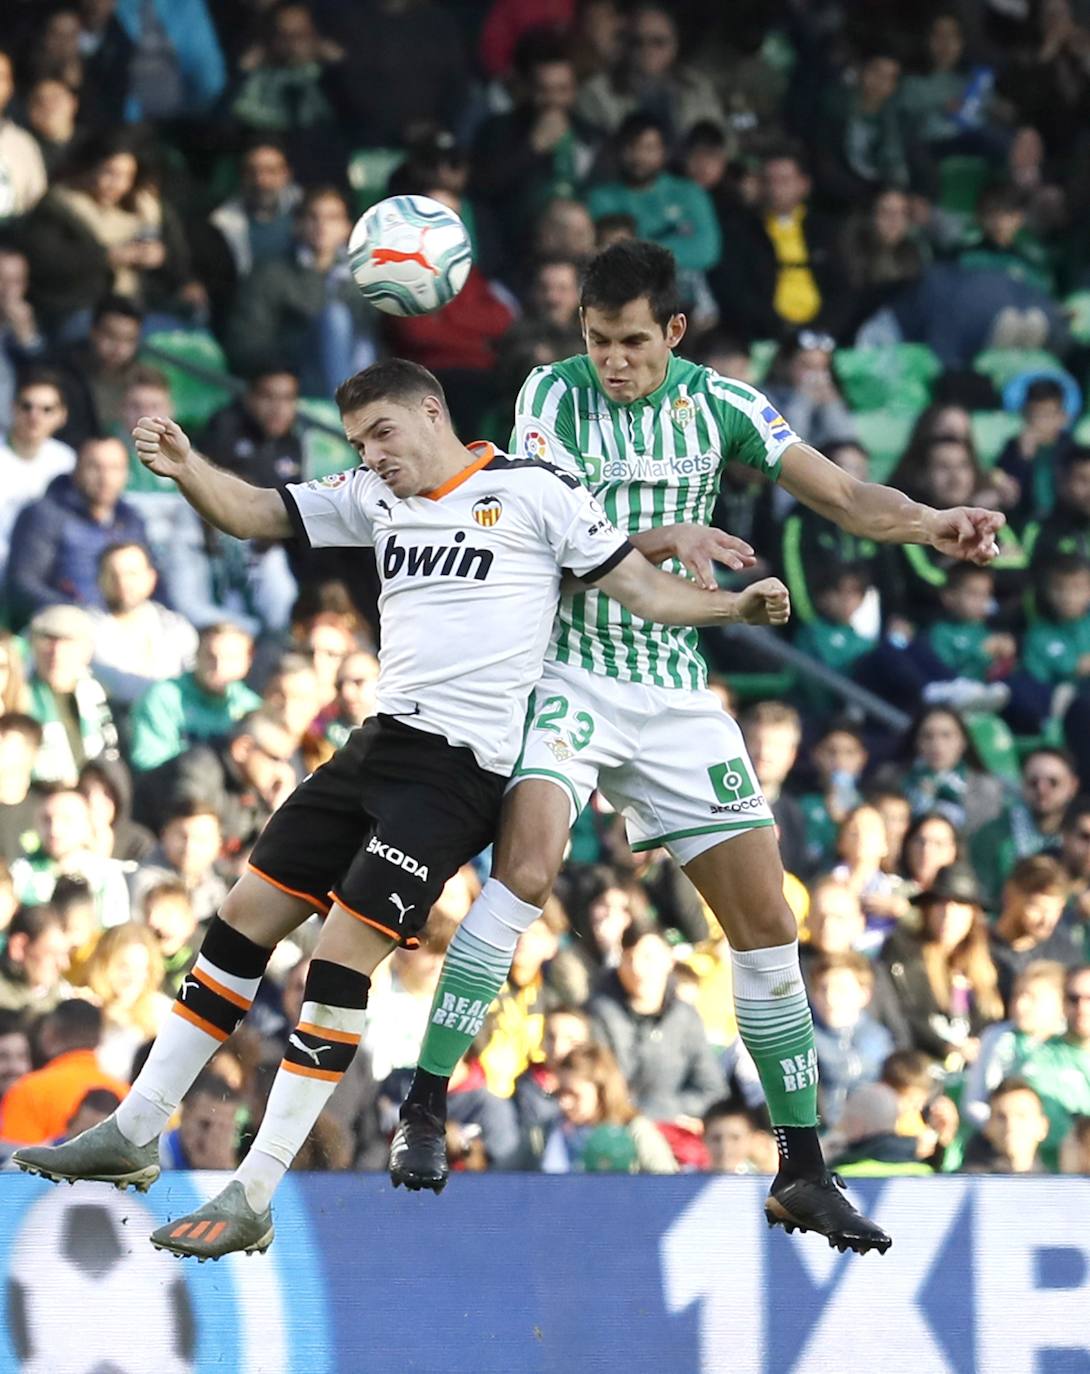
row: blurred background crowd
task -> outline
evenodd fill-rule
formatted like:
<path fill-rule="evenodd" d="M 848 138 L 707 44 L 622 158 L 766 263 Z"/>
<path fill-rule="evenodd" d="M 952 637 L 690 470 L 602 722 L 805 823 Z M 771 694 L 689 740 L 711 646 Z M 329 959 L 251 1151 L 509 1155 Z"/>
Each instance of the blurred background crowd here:
<path fill-rule="evenodd" d="M 381 355 L 409 356 L 438 373 L 462 436 L 507 441 L 516 391 L 532 366 L 579 351 L 579 270 L 594 249 L 627 235 L 655 239 L 677 255 L 690 325 L 680 351 L 765 390 L 796 431 L 842 465 L 936 504 L 987 503 L 1007 512 L 1001 556 L 990 570 L 954 565 L 924 548 L 882 549 L 842 533 L 742 470 L 726 469 L 715 518 L 792 587 L 796 657 L 787 666 L 758 643 L 706 640 L 724 709 L 739 714 L 758 777 L 777 818 L 817 1031 L 826 1150 L 843 1172 L 1090 1171 L 1090 418 L 1082 412 L 1090 365 L 1090 4 L 1085 0 L 737 0 L 728 6 L 584 0 L 80 0 L 8 0 L 0 61 L 0 434 L 0 1148 L 70 1135 L 106 1115 L 130 1082 L 265 818 L 373 709 L 378 647 L 373 559 L 238 542 L 205 527 L 173 489 L 136 463 L 129 432 L 139 414 L 174 415 L 212 460 L 263 486 L 351 467 L 330 396 L 340 379 Z M 596 797 L 579 820 L 558 891 L 521 942 L 509 982 L 453 1086 L 449 1149 L 459 1168 L 770 1171 L 776 1162 L 757 1075 L 736 1033 L 726 944 L 694 890 L 663 853 L 633 855 L 619 819 Z M 296 1167 L 379 1170 L 424 1029 L 442 955 L 487 871 L 488 854 L 448 883 L 418 952 L 398 951 L 376 977 L 364 1045 Z M 253 1013 L 192 1088 L 162 1148 L 172 1167 L 232 1168 L 252 1138 L 301 996 L 317 916 L 278 951 Z M 345 247 L 355 217 L 387 192 L 427 193 L 459 211 L 473 239 L 475 267 L 452 306 L 418 320 L 377 317 L 352 287 Z M 868 713 L 861 685 L 887 704 Z"/>

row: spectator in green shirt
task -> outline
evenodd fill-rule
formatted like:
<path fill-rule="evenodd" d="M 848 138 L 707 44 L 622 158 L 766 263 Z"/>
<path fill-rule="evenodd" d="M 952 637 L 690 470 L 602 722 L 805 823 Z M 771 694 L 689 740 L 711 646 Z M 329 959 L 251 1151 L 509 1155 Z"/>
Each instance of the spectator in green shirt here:
<path fill-rule="evenodd" d="M 1048 1137 L 1043 1150 L 1046 1159 L 1055 1167 L 1060 1145 L 1069 1131 L 1074 1117 L 1090 1115 L 1090 965 L 1083 965 L 1068 972 L 1065 988 L 1066 1034 L 1051 1039 L 1030 1054 L 1022 1067 L 1022 1075 L 1040 1095 L 1049 1121 Z"/>
<path fill-rule="evenodd" d="M 262 704 L 259 697 L 242 680 L 250 669 L 253 646 L 251 636 L 232 622 L 223 621 L 205 627 L 201 632 L 193 671 L 152 685 L 136 703 L 131 716 L 131 763 L 144 773 L 174 758 L 194 743 L 225 740 L 235 723 Z"/>
<path fill-rule="evenodd" d="M 616 137 L 622 180 L 594 187 L 588 194 L 588 207 L 595 221 L 609 214 L 628 213 L 635 219 L 639 238 L 652 240 L 673 252 L 682 272 L 705 272 L 717 262 L 721 249 L 720 233 L 713 205 L 706 192 L 692 180 L 667 173 L 668 147 L 663 123 L 651 114 L 635 113 L 623 120 Z"/>
<path fill-rule="evenodd" d="M 943 615 L 926 630 L 924 638 L 952 678 L 966 678 L 980 682 L 997 675 L 996 670 L 1013 661 L 1018 650 L 1012 634 L 992 631 L 987 623 L 995 609 L 995 590 L 994 575 L 989 569 L 962 562 L 949 569 L 946 583 L 938 593 Z"/>
<path fill-rule="evenodd" d="M 841 565 L 833 564 L 814 576 L 812 587 L 817 616 L 799 629 L 795 642 L 796 647 L 827 667 L 841 673 L 848 673 L 857 660 L 873 648 L 873 642 L 853 629 L 852 620 L 862 605 L 870 584 L 865 570 L 857 565 Z M 817 711 L 827 711 L 836 701 L 828 690 L 804 680 L 799 690 L 807 707 Z"/>
<path fill-rule="evenodd" d="M 819 871 L 835 862 L 836 843 L 839 825 L 862 800 L 859 783 L 868 761 L 868 752 L 858 725 L 849 720 L 833 718 L 811 750 L 811 758 L 817 777 L 818 789 L 799 796 L 799 804 L 804 814 L 808 871 Z"/>
<path fill-rule="evenodd" d="M 1028 383 L 1022 410 L 1024 428 L 1003 447 L 992 474 L 999 492 L 999 503 L 1020 531 L 1029 520 L 1040 520 L 1049 516 L 1055 507 L 1059 474 L 1076 445 L 1069 431 L 1075 417 L 1066 413 L 1064 388 L 1056 377 L 1042 376 Z"/>
<path fill-rule="evenodd" d="M 994 909 L 1003 884 L 1019 859 L 1044 851 L 1055 852 L 1059 847 L 1061 825 L 1067 808 L 1079 790 L 1079 781 L 1073 757 L 1064 748 L 1041 746 L 1031 751 L 1022 764 L 1022 797 L 1011 804 L 997 817 L 980 828 L 970 842 L 970 858 L 985 892 L 986 903 Z"/>
<path fill-rule="evenodd" d="M 1077 555 L 1061 555 L 1043 572 L 1042 613 L 1031 625 L 1024 640 L 1023 659 L 1026 670 L 1039 681 L 1054 687 L 1064 683 L 1073 683 L 1090 675 L 1090 564 Z"/>
<path fill-rule="evenodd" d="M 999 272 L 1015 281 L 1035 288 L 1047 295 L 1054 294 L 1054 276 L 1043 246 L 1026 231 L 1026 205 L 1022 192 L 1012 185 L 987 187 L 976 202 L 977 232 L 958 255 L 958 264 L 963 270 Z"/>

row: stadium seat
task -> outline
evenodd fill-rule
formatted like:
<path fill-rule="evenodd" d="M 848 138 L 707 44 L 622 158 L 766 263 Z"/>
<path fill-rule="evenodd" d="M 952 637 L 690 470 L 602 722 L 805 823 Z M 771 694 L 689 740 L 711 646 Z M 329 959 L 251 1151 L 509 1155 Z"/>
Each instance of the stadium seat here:
<path fill-rule="evenodd" d="M 982 351 L 973 359 L 973 370 L 989 378 L 998 392 L 1002 392 L 1010 382 L 1023 373 L 1044 374 L 1062 374 L 1064 370 L 1058 358 L 1046 350 L 1010 348 L 995 348 Z"/>
<path fill-rule="evenodd" d="M 156 349 L 155 354 L 146 354 L 148 361 L 161 369 L 168 377 L 177 421 L 184 428 L 201 428 L 213 413 L 228 403 L 234 394 L 225 356 L 217 340 L 207 331 L 174 330 L 149 334 L 143 341 L 145 349 Z M 175 359 L 174 363 L 165 361 L 165 356 Z"/>
<path fill-rule="evenodd" d="M 404 149 L 382 148 L 359 149 L 350 156 L 347 171 L 347 179 L 353 193 L 356 209 L 361 214 L 384 196 L 390 174 L 405 158 Z"/>
<path fill-rule="evenodd" d="M 860 412 L 887 408 L 902 412 L 917 413 L 930 403 L 932 383 L 942 370 L 941 362 L 927 345 L 915 343 L 904 343 L 880 347 L 839 349 L 834 358 L 835 372 L 849 407 Z"/>
<path fill-rule="evenodd" d="M 915 420 L 916 414 L 882 409 L 857 413 L 854 417 L 859 441 L 867 450 L 871 457 L 870 478 L 876 481 L 883 481 L 887 479 L 901 456 L 907 444 Z"/>
<path fill-rule="evenodd" d="M 754 384 L 759 386 L 766 378 L 778 346 L 776 340 L 759 340 L 752 343 L 750 349 L 750 359 Z"/>
<path fill-rule="evenodd" d="M 795 684 L 797 674 L 791 669 L 777 672 L 728 673 L 724 675 L 727 683 L 741 705 L 754 701 L 765 700 L 786 700 Z"/>
<path fill-rule="evenodd" d="M 358 465 L 358 458 L 349 444 L 335 433 L 329 432 L 329 426 L 340 432 L 341 426 L 340 414 L 335 402 L 322 398 L 299 398 L 299 412 L 302 417 L 318 421 L 328 428 L 321 428 L 316 425 L 304 425 L 303 443 L 304 457 L 304 475 L 306 480 L 314 480 L 336 472 L 348 470 Z"/>
<path fill-rule="evenodd" d="M 964 723 L 985 771 L 992 773 L 1015 784 L 1019 783 L 1020 773 L 1019 751 L 1014 736 L 1005 722 L 997 714 L 981 713 L 965 713 Z"/>
<path fill-rule="evenodd" d="M 993 467 L 1007 441 L 1019 432 L 1021 425 L 1020 415 L 1005 410 L 973 412 L 971 418 L 973 438 L 981 465 L 985 468 Z"/>
<path fill-rule="evenodd" d="M 1073 431 L 1073 437 L 1078 444 L 1085 446 L 1090 446 L 1090 410 L 1077 421 Z"/>
<path fill-rule="evenodd" d="M 986 158 L 968 155 L 952 155 L 942 159 L 939 165 L 939 203 L 942 208 L 954 214 L 970 217 L 974 214 L 978 197 L 994 176 L 992 165 Z"/>

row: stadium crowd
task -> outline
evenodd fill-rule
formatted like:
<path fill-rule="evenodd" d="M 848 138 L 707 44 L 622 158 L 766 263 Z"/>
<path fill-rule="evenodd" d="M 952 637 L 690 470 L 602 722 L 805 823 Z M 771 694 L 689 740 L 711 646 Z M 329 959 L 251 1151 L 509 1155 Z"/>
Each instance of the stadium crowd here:
<path fill-rule="evenodd" d="M 842 1173 L 1090 1171 L 1090 446 L 1082 393 L 1090 377 L 1090 5 L 1084 0 L 737 0 L 729 6 L 608 0 L 80 0 L 10 0 L 0 56 L 0 813 L 0 1131 L 1 1149 L 73 1135 L 109 1113 L 130 1082 L 265 819 L 373 710 L 378 638 L 375 566 L 357 553 L 246 545 L 205 527 L 175 490 L 137 462 L 129 433 L 139 414 L 176 415 L 213 461 L 264 487 L 326 474 L 355 461 L 329 429 L 335 384 L 379 355 L 420 361 L 444 382 L 460 433 L 507 443 L 515 394 L 531 367 L 579 351 L 579 268 L 594 250 L 626 235 L 653 238 L 677 255 L 690 324 L 680 351 L 763 389 L 797 432 L 854 473 L 886 478 L 922 501 L 998 505 L 1009 519 L 994 567 L 954 566 L 921 547 L 880 549 L 846 535 L 740 469 L 726 471 L 715 518 L 791 586 L 794 645 L 912 718 L 906 730 L 849 711 L 827 684 L 769 661 L 748 642 L 706 642 L 724 709 L 737 714 L 780 835 L 816 1028 L 827 1155 Z M 577 823 L 561 884 L 520 944 L 509 981 L 452 1087 L 449 1147 L 456 1169 L 775 1171 L 757 1072 L 737 1036 L 726 944 L 691 885 L 662 853 L 633 854 L 620 819 L 596 797 Z M 487 873 L 488 854 L 447 884 L 418 951 L 397 950 L 375 979 L 362 1047 L 295 1167 L 380 1170 L 423 1034 L 443 952 Z M 168 1166 L 232 1169 L 252 1138 L 301 999 L 318 916 L 278 950 L 252 1014 L 196 1082 L 162 1148 Z M 345 250 L 353 219 L 384 193 L 430 194 L 459 211 L 474 242 L 474 269 L 453 305 L 420 319 L 378 317 L 354 290 Z"/>

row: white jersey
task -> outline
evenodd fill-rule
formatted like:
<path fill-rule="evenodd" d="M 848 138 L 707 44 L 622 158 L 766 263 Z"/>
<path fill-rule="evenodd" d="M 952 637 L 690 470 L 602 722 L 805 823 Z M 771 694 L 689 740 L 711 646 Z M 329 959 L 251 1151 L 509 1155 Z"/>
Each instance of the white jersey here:
<path fill-rule="evenodd" d="M 284 500 L 299 536 L 311 546 L 374 546 L 382 587 L 378 603 L 382 627 L 377 709 L 471 749 L 484 769 L 509 774 L 518 758 L 529 693 L 540 677 L 558 603 L 561 568 L 592 582 L 612 568 L 632 549 L 584 486 L 545 463 L 508 457 L 488 445 L 478 445 L 473 462 L 437 491 L 400 500 L 377 475 L 364 468 L 285 488 Z"/>

